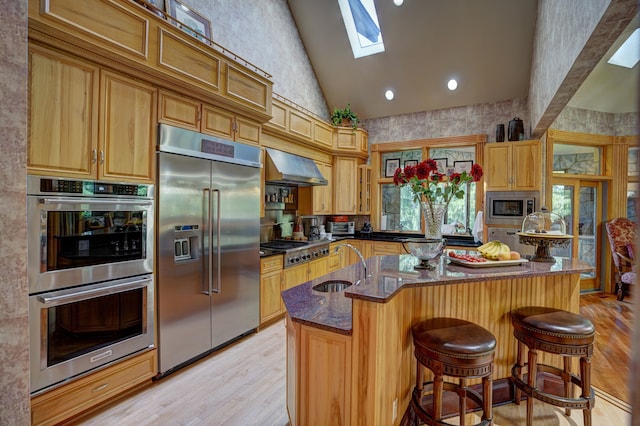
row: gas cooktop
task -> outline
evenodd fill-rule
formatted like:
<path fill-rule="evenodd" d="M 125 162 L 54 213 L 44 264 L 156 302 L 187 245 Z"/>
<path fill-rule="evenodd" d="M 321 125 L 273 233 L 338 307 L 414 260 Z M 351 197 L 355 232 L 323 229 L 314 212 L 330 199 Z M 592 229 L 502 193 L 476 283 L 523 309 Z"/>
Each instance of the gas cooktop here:
<path fill-rule="evenodd" d="M 284 253 L 284 268 L 308 262 L 313 259 L 324 257 L 329 255 L 329 246 L 330 242 L 326 240 L 311 241 L 287 240 L 274 240 L 260 244 L 260 250 L 267 254 L 271 254 Z"/>

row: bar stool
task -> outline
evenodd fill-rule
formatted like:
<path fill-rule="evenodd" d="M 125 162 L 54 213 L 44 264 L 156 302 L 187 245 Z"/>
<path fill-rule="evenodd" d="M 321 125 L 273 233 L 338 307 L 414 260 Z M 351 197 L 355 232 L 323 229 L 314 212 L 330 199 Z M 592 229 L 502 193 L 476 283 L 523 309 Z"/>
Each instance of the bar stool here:
<path fill-rule="evenodd" d="M 516 404 L 520 404 L 522 393 L 527 394 L 527 426 L 533 425 L 533 400 L 536 399 L 565 409 L 565 415 L 570 416 L 570 409 L 583 409 L 584 426 L 591 426 L 591 411 L 595 403 L 594 394 L 591 384 L 591 369 L 590 365 L 595 332 L 595 328 L 589 320 L 579 315 L 562 310 L 544 307 L 524 307 L 512 311 L 511 315 L 514 335 L 518 342 L 516 365 L 512 367 L 511 381 L 516 386 L 515 397 Z M 564 395 L 560 396 L 537 389 L 537 372 L 550 373 L 561 378 L 564 383 Z M 537 362 L 538 350 L 545 352 L 562 355 L 564 368 L 562 369 Z M 570 372 L 571 357 L 580 356 L 580 378 Z M 572 391 L 573 384 L 581 387 L 581 396 L 574 399 Z M 528 350 L 528 363 L 523 365 L 525 345 Z M 523 370 L 526 370 L 528 380 L 524 381 Z"/>
<path fill-rule="evenodd" d="M 476 425 L 492 425 L 492 376 L 494 355 L 496 340 L 492 333 L 482 327 L 464 320 L 452 318 L 433 318 L 415 324 L 412 328 L 412 332 L 417 362 L 416 386 L 413 391 L 411 404 L 415 415 L 415 425 L 419 425 L 420 419 L 428 425 L 450 425 L 443 421 L 443 390 L 456 392 L 458 394 L 460 425 L 464 426 L 468 398 L 483 409 L 482 421 Z M 472 378 L 482 378 L 482 395 L 467 386 L 465 380 Z M 424 368 L 426 367 L 433 372 L 434 378 L 433 382 L 423 382 Z M 443 376 L 459 377 L 459 384 L 444 382 Z M 432 405 L 430 411 L 425 393 L 432 390 Z"/>

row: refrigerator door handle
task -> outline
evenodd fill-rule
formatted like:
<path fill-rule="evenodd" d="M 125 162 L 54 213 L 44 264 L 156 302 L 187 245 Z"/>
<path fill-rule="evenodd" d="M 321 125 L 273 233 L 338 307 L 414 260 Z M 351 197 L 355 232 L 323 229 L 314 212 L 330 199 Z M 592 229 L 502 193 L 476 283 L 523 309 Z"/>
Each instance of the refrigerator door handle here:
<path fill-rule="evenodd" d="M 201 251 L 203 254 L 203 260 L 202 264 L 203 268 L 201 288 L 201 292 L 210 297 L 211 291 L 212 272 L 211 265 L 211 250 L 205 250 L 205 238 L 202 238 Z M 212 234 L 211 221 L 211 190 L 208 188 L 203 188 L 203 210 L 206 209 L 203 216 L 205 219 L 203 224 L 203 234 L 206 234 L 207 239 L 207 243 L 210 247 Z"/>
<path fill-rule="evenodd" d="M 215 219 L 215 226 L 216 244 L 215 248 L 216 264 L 216 277 L 215 289 L 211 285 L 211 280 L 210 283 L 210 291 L 217 293 L 221 293 L 221 244 L 220 239 L 221 233 L 220 224 L 221 194 L 219 189 L 211 190 L 215 196 L 216 205 L 214 210 L 215 214 L 214 221 Z M 211 275 L 212 266 L 214 266 L 210 264 L 210 273 Z"/>

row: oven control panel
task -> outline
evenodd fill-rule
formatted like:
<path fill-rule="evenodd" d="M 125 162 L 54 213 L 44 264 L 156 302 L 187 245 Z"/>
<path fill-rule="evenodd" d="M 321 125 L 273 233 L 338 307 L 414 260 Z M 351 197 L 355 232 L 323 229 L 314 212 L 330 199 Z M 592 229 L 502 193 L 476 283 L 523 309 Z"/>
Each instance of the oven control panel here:
<path fill-rule="evenodd" d="M 123 196 L 137 198 L 153 198 L 153 185 L 142 184 L 116 183 L 96 181 L 78 180 L 54 178 L 30 176 L 28 180 L 28 186 L 27 190 L 29 195 L 51 195 L 55 194 L 64 195 L 93 196 Z"/>

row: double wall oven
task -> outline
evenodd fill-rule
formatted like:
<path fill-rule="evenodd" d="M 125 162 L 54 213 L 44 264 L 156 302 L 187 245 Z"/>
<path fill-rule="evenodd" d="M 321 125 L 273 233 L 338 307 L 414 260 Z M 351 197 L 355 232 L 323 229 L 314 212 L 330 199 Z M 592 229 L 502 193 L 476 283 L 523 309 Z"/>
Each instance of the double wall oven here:
<path fill-rule="evenodd" d="M 154 226 L 154 185 L 113 183 L 34 176 L 27 177 L 29 310 L 31 373 L 31 393 L 35 394 L 112 362 L 154 346 L 154 282 L 153 278 Z"/>

